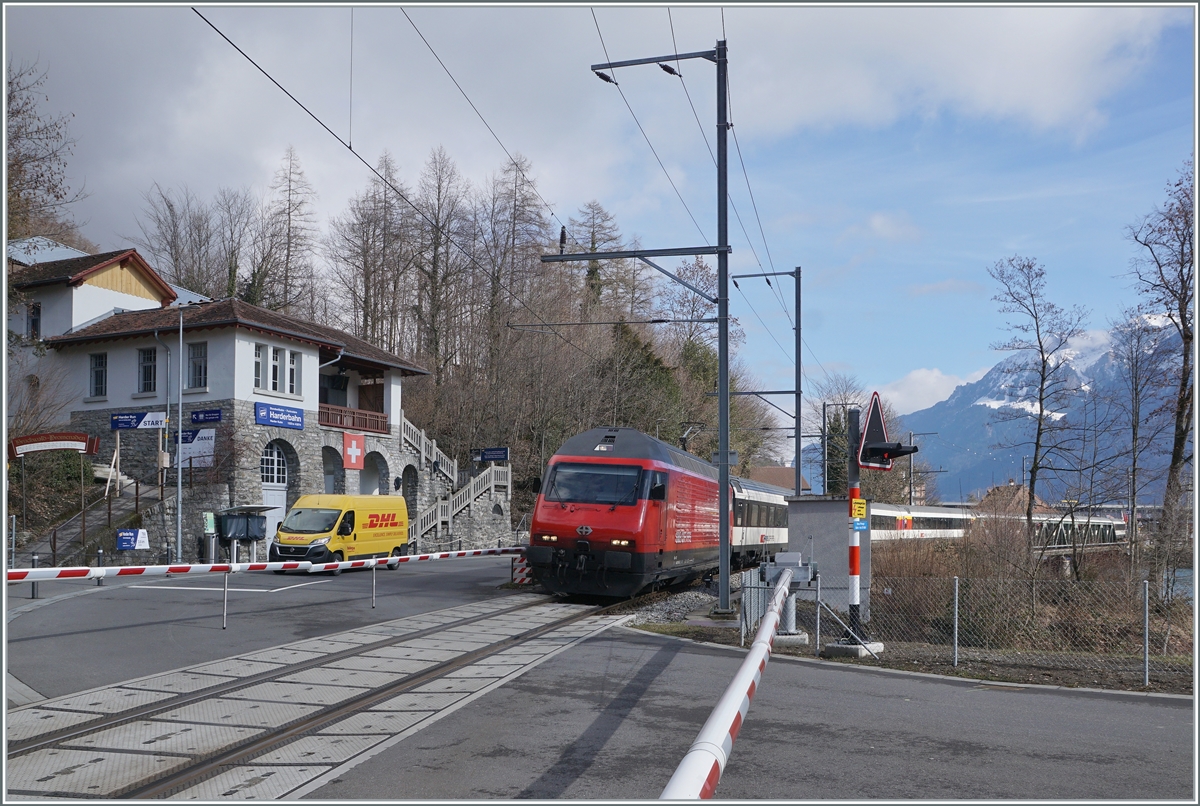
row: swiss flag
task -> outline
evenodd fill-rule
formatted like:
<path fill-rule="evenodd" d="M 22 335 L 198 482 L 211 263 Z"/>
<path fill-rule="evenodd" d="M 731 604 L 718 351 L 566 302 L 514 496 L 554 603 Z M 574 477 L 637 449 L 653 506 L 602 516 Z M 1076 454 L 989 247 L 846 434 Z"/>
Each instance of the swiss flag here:
<path fill-rule="evenodd" d="M 343 469 L 351 469 L 362 470 L 364 466 L 365 446 L 365 437 L 360 434 L 343 433 Z"/>

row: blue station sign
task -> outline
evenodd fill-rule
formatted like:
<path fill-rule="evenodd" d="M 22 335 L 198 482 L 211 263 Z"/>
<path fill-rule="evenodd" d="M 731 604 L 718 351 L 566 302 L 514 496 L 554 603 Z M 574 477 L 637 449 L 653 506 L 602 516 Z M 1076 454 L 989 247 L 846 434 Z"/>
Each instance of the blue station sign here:
<path fill-rule="evenodd" d="M 166 425 L 166 412 L 125 412 L 123 413 L 114 413 L 110 415 L 110 425 L 112 430 L 141 429 L 163 429 Z"/>
<path fill-rule="evenodd" d="M 118 529 L 116 532 L 116 549 L 119 551 L 129 551 L 149 548 L 148 533 L 146 529 Z"/>
<path fill-rule="evenodd" d="M 209 410 L 197 410 L 191 412 L 191 423 L 198 424 L 217 422 L 222 422 L 222 414 L 221 409 L 211 409 Z"/>
<path fill-rule="evenodd" d="M 496 461 L 505 462 L 509 461 L 509 448 L 505 447 L 492 448 L 482 449 L 480 453 L 480 461 L 489 462 L 494 462 Z"/>
<path fill-rule="evenodd" d="M 304 413 L 302 409 L 263 403 L 255 403 L 255 423 L 260 424 L 300 430 L 304 429 Z"/>
<path fill-rule="evenodd" d="M 867 519 L 863 518 L 855 518 L 853 521 L 853 531 L 862 532 L 869 531 L 869 523 Z"/>

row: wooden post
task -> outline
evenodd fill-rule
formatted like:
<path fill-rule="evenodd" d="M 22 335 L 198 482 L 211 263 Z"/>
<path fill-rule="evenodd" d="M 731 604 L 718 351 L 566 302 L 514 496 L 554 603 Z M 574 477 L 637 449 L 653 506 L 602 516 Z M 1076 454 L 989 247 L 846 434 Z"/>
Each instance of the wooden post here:
<path fill-rule="evenodd" d="M 111 527 L 112 523 L 112 513 L 111 509 L 112 503 L 112 496 L 106 496 L 107 508 L 107 526 Z"/>
<path fill-rule="evenodd" d="M 140 480 L 135 479 L 135 514 L 140 514 Z"/>
<path fill-rule="evenodd" d="M 57 566 L 57 529 L 53 529 L 51 538 L 52 564 L 53 566 Z"/>

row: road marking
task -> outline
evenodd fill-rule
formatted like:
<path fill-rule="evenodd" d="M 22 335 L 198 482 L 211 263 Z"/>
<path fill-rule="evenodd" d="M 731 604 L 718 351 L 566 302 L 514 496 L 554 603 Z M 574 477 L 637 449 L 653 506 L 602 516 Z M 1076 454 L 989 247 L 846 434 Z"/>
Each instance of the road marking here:
<path fill-rule="evenodd" d="M 127 587 L 140 589 L 161 590 L 167 589 L 174 590 L 217 591 L 224 591 L 225 587 L 216 587 L 185 585 L 139 585 L 135 584 Z M 333 580 L 316 580 L 278 588 L 261 589 L 257 588 L 229 587 L 229 592 L 255 592 L 274 593 L 310 585 L 323 584 Z"/>
<path fill-rule="evenodd" d="M 269 590 L 268 592 L 277 592 L 301 587 L 309 585 L 322 584 L 334 581 L 329 579 L 317 580 L 288 586 Z"/>
<path fill-rule="evenodd" d="M 129 585 L 130 588 L 157 590 L 183 590 L 206 591 L 223 591 L 224 587 L 216 587 L 181 585 Z M 227 589 L 232 593 L 239 592 L 260 592 L 269 593 L 272 589 L 263 589 L 231 587 Z"/>
<path fill-rule="evenodd" d="M 11 672 L 6 672 L 5 697 L 15 705 L 27 705 L 43 700 L 47 698 L 15 677 Z"/>

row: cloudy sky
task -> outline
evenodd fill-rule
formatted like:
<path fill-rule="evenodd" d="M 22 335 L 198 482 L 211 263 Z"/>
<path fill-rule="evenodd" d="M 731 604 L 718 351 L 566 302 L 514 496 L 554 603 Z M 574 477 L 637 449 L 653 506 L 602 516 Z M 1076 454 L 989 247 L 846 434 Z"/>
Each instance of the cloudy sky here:
<path fill-rule="evenodd" d="M 412 186 L 431 150 L 442 145 L 468 179 L 479 183 L 502 166 L 505 154 L 439 64 L 430 45 L 507 148 L 530 159 L 538 188 L 562 221 L 596 199 L 647 249 L 716 242 L 715 168 L 704 140 L 715 141 L 715 69 L 705 60 L 682 62 L 682 80 L 651 66 L 618 69 L 615 78 L 667 171 L 661 168 L 616 87 L 592 76 L 589 64 L 710 49 L 723 37 L 729 48 L 731 195 L 742 221 L 730 214 L 733 273 L 803 269 L 804 370 L 811 379 L 840 370 L 889 395 L 902 413 L 929 406 L 1000 358 L 989 346 L 1004 336 L 986 267 L 1018 253 L 1045 264 L 1054 301 L 1087 306 L 1097 329 L 1133 298 L 1124 275 L 1134 251 L 1123 229 L 1158 205 L 1195 144 L 1195 20 L 1193 7 L 735 7 L 384 7 L 197 7 L 207 18 L 372 164 L 386 148 Z M 321 218 L 336 215 L 371 178 L 365 167 L 188 7 L 4 6 L 7 58 L 47 68 L 48 112 L 73 113 L 71 179 L 91 195 L 76 207 L 86 235 L 107 250 L 127 246 L 150 185 L 188 189 L 207 199 L 221 186 L 266 188 L 290 144 L 317 191 Z M 748 337 L 739 355 L 766 389 L 792 388 L 794 340 L 784 305 L 761 280 L 744 280 L 730 302 Z M 791 313 L 794 286 L 785 277 L 777 285 Z"/>

